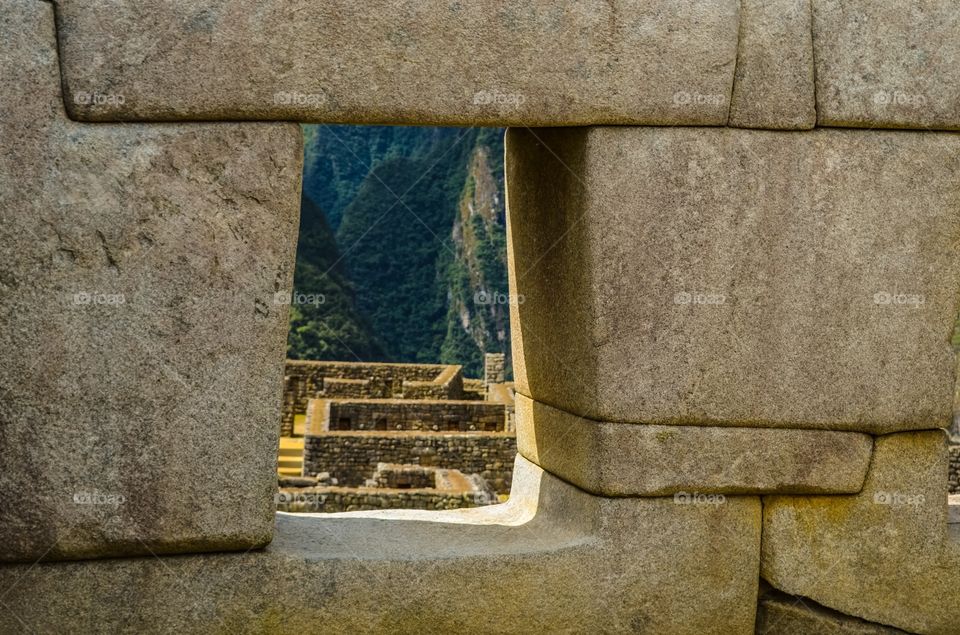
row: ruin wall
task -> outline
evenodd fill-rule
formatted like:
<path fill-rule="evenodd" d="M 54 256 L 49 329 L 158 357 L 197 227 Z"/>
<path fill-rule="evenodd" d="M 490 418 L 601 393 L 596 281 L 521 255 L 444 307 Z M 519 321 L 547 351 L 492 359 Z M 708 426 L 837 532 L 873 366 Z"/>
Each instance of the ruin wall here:
<path fill-rule="evenodd" d="M 516 438 L 510 433 L 415 434 L 379 435 L 367 432 L 334 432 L 326 434 L 306 437 L 304 451 L 304 474 L 310 476 L 327 471 L 341 486 L 360 487 L 373 475 L 378 463 L 414 464 L 449 469 L 457 469 L 466 474 L 480 474 L 497 493 L 508 493 L 512 480 L 514 458 L 517 452 Z"/>
<path fill-rule="evenodd" d="M 326 400 L 315 402 L 321 407 L 311 407 L 307 430 L 328 431 L 388 431 L 413 430 L 439 432 L 507 432 L 507 410 L 504 404 L 484 401 L 446 400 L 410 400 L 361 399 L 357 400 Z"/>
<path fill-rule="evenodd" d="M 334 362 L 287 359 L 285 365 L 281 420 L 281 436 L 292 436 L 295 416 L 305 414 L 308 400 L 312 398 L 325 397 L 366 399 L 403 397 L 407 398 L 458 399 L 463 396 L 463 382 L 461 366 L 452 365 Z"/>
<path fill-rule="evenodd" d="M 303 513 L 325 513 L 387 509 L 400 509 L 443 510 L 489 505 L 485 492 L 440 492 L 430 489 L 398 489 L 327 487 L 282 489 L 277 495 L 277 511 Z"/>

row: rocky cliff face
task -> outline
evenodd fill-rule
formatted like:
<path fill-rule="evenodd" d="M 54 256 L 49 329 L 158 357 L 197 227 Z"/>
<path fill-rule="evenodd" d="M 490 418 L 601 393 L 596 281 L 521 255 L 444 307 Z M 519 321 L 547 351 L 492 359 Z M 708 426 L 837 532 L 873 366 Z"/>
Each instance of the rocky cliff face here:
<path fill-rule="evenodd" d="M 468 163 L 467 173 L 452 230 L 452 241 L 455 246 L 455 255 L 447 277 L 448 298 L 447 335 L 441 350 L 441 361 L 462 363 L 461 359 L 480 359 L 483 352 L 505 352 L 509 355 L 509 310 L 507 298 L 505 217 L 502 159 L 502 148 L 496 146 L 498 139 L 477 139 Z M 478 369 L 472 368 L 474 375 L 479 375 Z"/>

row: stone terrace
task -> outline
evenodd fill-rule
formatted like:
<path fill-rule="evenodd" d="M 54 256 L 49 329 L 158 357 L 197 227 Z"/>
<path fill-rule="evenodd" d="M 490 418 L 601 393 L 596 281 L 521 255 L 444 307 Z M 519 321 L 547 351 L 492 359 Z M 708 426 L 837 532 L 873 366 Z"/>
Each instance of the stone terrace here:
<path fill-rule="evenodd" d="M 285 365 L 281 436 L 293 436 L 295 416 L 305 414 L 309 399 L 324 397 L 338 397 L 360 399 L 403 398 L 408 399 L 462 399 L 471 393 L 464 392 L 462 369 L 457 365 L 344 362 L 287 360 Z"/>

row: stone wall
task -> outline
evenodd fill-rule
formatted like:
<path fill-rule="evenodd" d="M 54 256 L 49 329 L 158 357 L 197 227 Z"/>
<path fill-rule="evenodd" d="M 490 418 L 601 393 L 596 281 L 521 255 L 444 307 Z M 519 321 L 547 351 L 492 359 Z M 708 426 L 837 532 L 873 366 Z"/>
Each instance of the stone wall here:
<path fill-rule="evenodd" d="M 318 487 L 316 488 L 303 488 L 281 489 L 276 498 L 278 511 L 304 513 L 324 513 L 386 509 L 402 509 L 443 510 L 481 506 L 491 504 L 488 495 L 483 492 L 442 492 L 431 489 L 397 489 L 387 490 L 378 488 Z"/>
<path fill-rule="evenodd" d="M 366 432 L 332 432 L 326 434 L 306 437 L 304 452 L 304 475 L 313 475 L 327 471 L 341 486 L 358 487 L 371 477 L 379 462 L 423 465 L 448 469 L 457 469 L 466 474 L 480 474 L 497 493 L 508 493 L 512 480 L 514 459 L 517 451 L 515 437 L 508 433 L 417 434 L 413 433 L 384 435 Z"/>
<path fill-rule="evenodd" d="M 960 6 L 948 0 L 903 3 L 868 0 L 661 0 L 576 2 L 576 10 L 539 3 L 400 2 L 383 12 L 346 0 L 304 2 L 293 21 L 285 4 L 248 0 L 57 0 L 0 0 L 1 138 L 0 167 L 0 385 L 13 387 L 0 402 L 0 490 L 11 497 L 0 509 L 8 565 L 0 566 L 0 632 L 316 632 L 551 632 L 754 633 L 758 575 L 784 594 L 792 617 L 763 598 L 782 632 L 828 632 L 824 621 L 863 619 L 917 633 L 957 633 L 960 541 L 943 520 L 943 476 L 949 464 L 942 428 L 949 426 L 955 364 L 943 343 L 956 318 L 960 273 L 960 136 L 931 130 L 960 130 Z M 274 516 L 275 419 L 286 319 L 268 299 L 291 284 L 300 182 L 300 135 L 291 127 L 172 125 L 168 122 L 249 119 L 510 126 L 505 153 L 512 288 L 525 300 L 510 306 L 518 389 L 532 401 L 570 414 L 525 423 L 530 459 L 520 457 L 510 502 L 476 510 L 331 517 Z M 823 489 L 850 489 L 850 469 L 823 471 L 825 454 L 801 449 L 789 464 L 763 460 L 803 433 L 860 457 L 854 492 L 827 497 Z M 706 474 L 683 450 L 721 446 L 735 469 Z M 424 461 L 438 461 L 450 435 L 406 436 Z M 71 500 L 77 487 L 126 497 L 119 509 Z M 698 477 L 689 491 L 654 495 L 640 486 Z M 405 442 L 354 431 L 313 442 Z M 597 480 L 594 494 L 568 483 L 550 469 Z M 126 296 L 122 308 L 89 303 L 89 293 Z M 209 497 L 228 479 L 235 497 Z M 587 434 L 557 434 L 567 424 Z"/>
<path fill-rule="evenodd" d="M 373 479 L 376 483 L 376 487 L 390 489 L 435 489 L 437 484 L 437 469 L 416 465 L 392 464 L 380 463 L 374 473 Z"/>
<path fill-rule="evenodd" d="M 295 416 L 305 414 L 308 400 L 321 397 L 356 398 L 461 399 L 464 393 L 461 366 L 452 365 L 333 362 L 297 360 L 286 360 L 285 366 L 281 421 L 281 436 L 292 436 Z"/>
<path fill-rule="evenodd" d="M 371 399 L 349 400 L 310 400 L 307 428 L 311 434 L 332 431 L 389 431 L 412 430 L 439 432 L 506 432 L 507 412 L 505 404 L 484 401 L 442 400 L 410 400 Z"/>
<path fill-rule="evenodd" d="M 504 353 L 486 353 L 484 356 L 484 382 L 486 385 L 502 383 L 505 381 L 505 363 L 506 357 Z"/>
<path fill-rule="evenodd" d="M 960 494 L 960 445 L 951 445 L 949 448 L 949 476 L 948 481 L 950 494 Z"/>

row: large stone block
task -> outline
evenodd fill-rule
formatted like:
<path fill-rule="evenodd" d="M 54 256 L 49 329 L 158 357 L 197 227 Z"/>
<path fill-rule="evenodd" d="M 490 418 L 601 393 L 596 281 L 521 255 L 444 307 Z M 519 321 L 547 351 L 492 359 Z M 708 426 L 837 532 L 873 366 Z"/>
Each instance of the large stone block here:
<path fill-rule="evenodd" d="M 816 114 L 810 0 L 743 0 L 741 8 L 740 42 L 728 125 L 747 128 L 790 129 L 811 129 L 816 123 Z"/>
<path fill-rule="evenodd" d="M 5 592 L 0 612 L 0 632 L 14 632 L 27 625 L 32 633 L 92 632 L 181 633 L 528 633 L 648 632 L 670 634 L 753 634 L 758 579 L 761 502 L 756 497 L 732 497 L 718 505 L 675 505 L 672 499 L 604 499 L 590 496 L 518 458 L 514 490 L 507 504 L 445 512 L 390 511 L 278 516 L 275 540 L 267 549 L 240 554 L 210 554 L 164 558 L 138 558 L 0 567 L 0 592 Z"/>
<path fill-rule="evenodd" d="M 896 2 L 869 0 L 813 0 L 813 39 L 815 48 L 818 125 L 878 128 L 960 129 L 960 6 L 953 0 L 905 0 Z"/>
<path fill-rule="evenodd" d="M 676 494 L 679 501 L 702 494 L 809 493 L 855 493 L 861 489 L 870 461 L 873 442 L 869 435 L 847 432 L 782 429 L 647 425 L 592 421 L 545 405 L 518 394 L 516 398 L 517 440 L 519 452 L 532 462 L 591 493 L 607 496 L 659 496 Z"/>
<path fill-rule="evenodd" d="M 360 123 L 486 125 L 679 124 L 721 125 L 726 122 L 737 51 L 739 2 L 735 0 L 653 0 L 645 2 L 594 0 L 556 4 L 530 0 L 497 3 L 430 0 L 359 2 L 352 0 L 307 0 L 292 10 L 288 4 L 243 0 L 200 2 L 193 0 L 58 0 L 57 17 L 68 108 L 73 116 L 85 120 L 196 120 L 257 119 Z"/>
<path fill-rule="evenodd" d="M 905 631 L 880 624 L 865 621 L 818 605 L 807 598 L 800 598 L 772 591 L 761 595 L 758 608 L 756 635 L 907 635 Z"/>
<path fill-rule="evenodd" d="M 960 587 L 960 533 L 948 530 L 946 487 L 946 450 L 942 430 L 912 433 L 900 433 L 877 438 L 873 461 L 862 492 L 854 496 L 765 497 L 764 502 L 764 522 L 761 575 L 775 587 L 791 594 L 807 597 L 838 611 L 917 633 L 957 633 L 958 622 L 953 598 Z"/>
<path fill-rule="evenodd" d="M 0 533 L 3 537 L 2 560 L 28 560 L 242 548 L 263 545 L 270 540 L 287 310 L 273 299 L 291 284 L 297 226 L 302 154 L 298 127 L 289 124 L 85 125 L 68 121 L 60 94 L 52 4 L 31 0 L 4 0 L 0 23 L 4 52 L 0 57 L 0 140 L 0 409 Z"/>
<path fill-rule="evenodd" d="M 948 342 L 957 313 L 960 267 L 960 136 L 950 133 L 832 130 L 785 132 L 728 129 L 614 128 L 510 130 L 507 136 L 507 185 L 514 361 L 517 391 L 542 403 L 594 420 L 677 425 L 810 428 L 878 432 L 948 426 L 952 413 L 955 356 Z"/>

